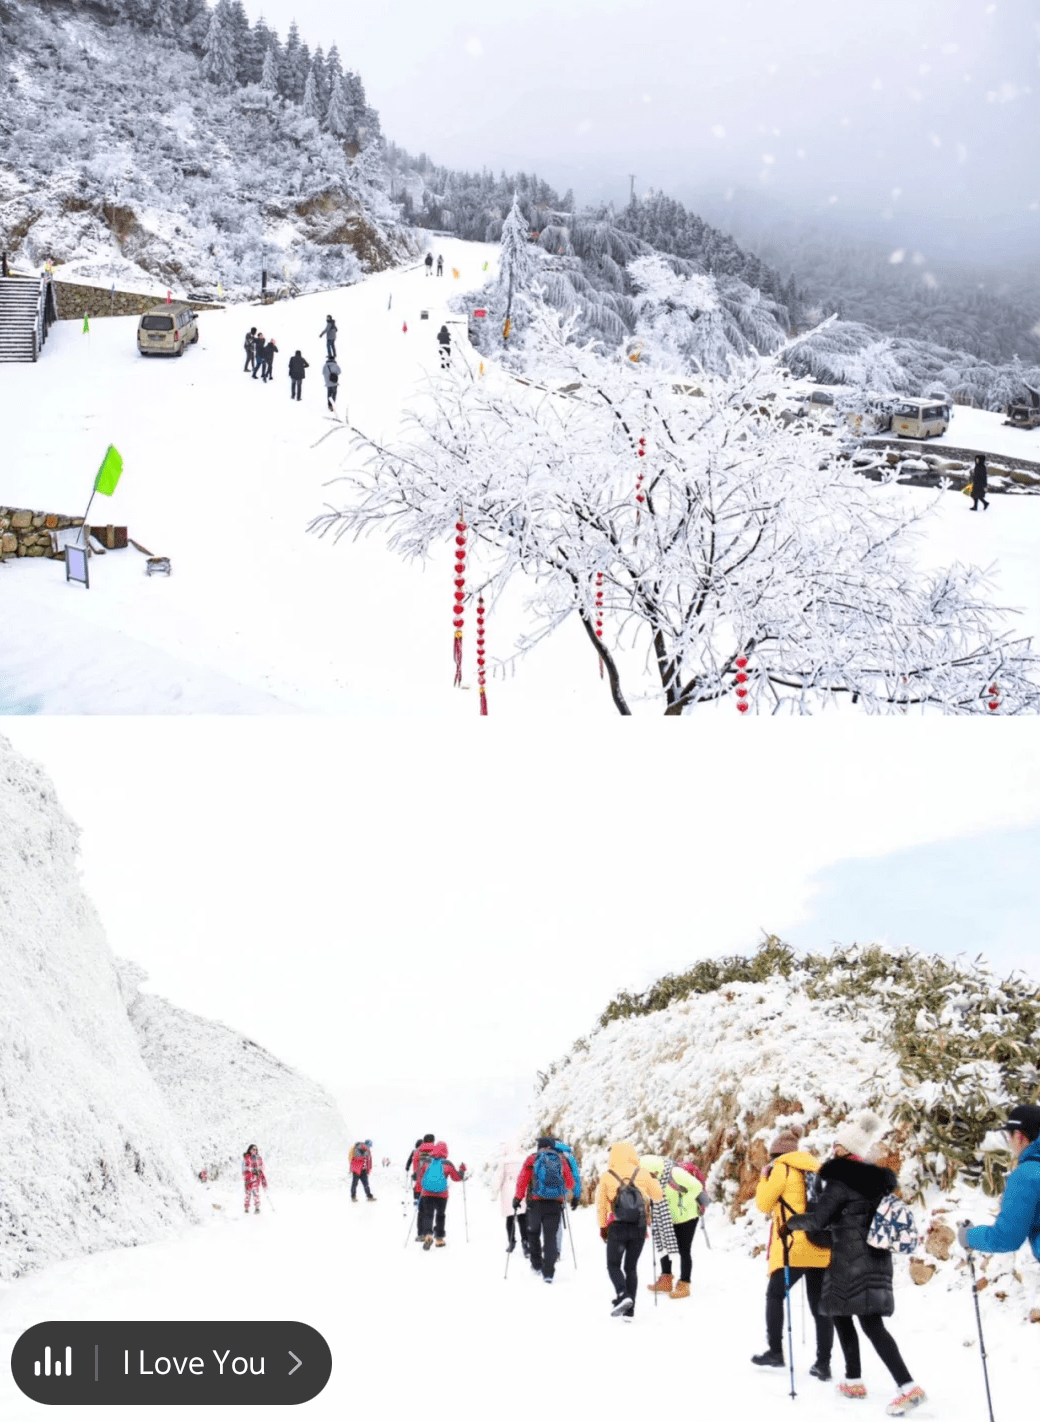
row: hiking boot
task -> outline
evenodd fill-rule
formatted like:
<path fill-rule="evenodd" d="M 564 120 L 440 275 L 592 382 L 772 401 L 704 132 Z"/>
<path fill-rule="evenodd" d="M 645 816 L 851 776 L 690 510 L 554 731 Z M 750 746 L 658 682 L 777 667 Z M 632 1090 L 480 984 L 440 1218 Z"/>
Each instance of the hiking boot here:
<path fill-rule="evenodd" d="M 426 1252 L 433 1246 L 433 1235 L 428 1235 L 423 1238 L 423 1248 Z"/>
<path fill-rule="evenodd" d="M 865 1399 L 867 1395 L 866 1389 L 862 1382 L 858 1380 L 847 1380 L 837 1385 L 837 1392 L 844 1397 L 852 1399 Z"/>
<path fill-rule="evenodd" d="M 526 1240 L 522 1240 L 521 1245 L 524 1257 L 530 1259 L 530 1249 Z"/>
<path fill-rule="evenodd" d="M 822 1381 L 830 1381 L 832 1376 L 829 1362 L 825 1361 L 817 1360 L 812 1366 L 809 1371 L 811 1376 Z"/>
<path fill-rule="evenodd" d="M 376 1198 L 372 1195 L 367 1196 L 368 1202 L 374 1202 Z"/>
<path fill-rule="evenodd" d="M 515 1250 L 516 1244 L 516 1240 L 514 1239 L 509 1241 L 507 1245 L 507 1253 L 511 1253 Z"/>
<path fill-rule="evenodd" d="M 689 1282 L 680 1280 L 675 1286 L 670 1295 L 671 1299 L 677 1299 L 688 1298 L 690 1295 L 690 1286 Z"/>
<path fill-rule="evenodd" d="M 446 1247 L 446 1239 L 442 1238 L 437 1238 L 435 1241 L 435 1245 L 437 1248 Z"/>
<path fill-rule="evenodd" d="M 785 1365 L 783 1354 L 781 1350 L 767 1349 L 766 1351 L 751 1358 L 752 1363 L 758 1366 L 783 1368 Z"/>
<path fill-rule="evenodd" d="M 914 1410 L 926 1401 L 926 1395 L 921 1387 L 915 1385 L 911 1385 L 902 1391 L 885 1409 L 887 1415 L 895 1417 L 902 1416 Z"/>
<path fill-rule="evenodd" d="M 660 1275 L 655 1283 L 647 1286 L 648 1291 L 658 1293 L 671 1293 L 673 1285 L 673 1277 L 670 1273 Z"/>
<path fill-rule="evenodd" d="M 615 1304 L 612 1308 L 611 1313 L 613 1317 L 621 1317 L 632 1314 L 634 1308 L 634 1303 L 633 1299 L 627 1296 L 622 1296 Z"/>
<path fill-rule="evenodd" d="M 543 1276 L 543 1282 L 547 1284 L 553 1284 L 554 1280 L 553 1276 Z"/>

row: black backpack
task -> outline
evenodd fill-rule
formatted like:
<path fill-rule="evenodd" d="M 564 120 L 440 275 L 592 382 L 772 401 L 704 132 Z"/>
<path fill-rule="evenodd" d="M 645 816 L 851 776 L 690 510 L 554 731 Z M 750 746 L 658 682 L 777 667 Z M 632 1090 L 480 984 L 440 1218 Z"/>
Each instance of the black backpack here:
<path fill-rule="evenodd" d="M 613 1212 L 615 1220 L 620 1223 L 646 1226 L 646 1208 L 644 1198 L 634 1181 L 639 1167 L 628 1181 L 623 1181 L 613 1170 L 609 1171 L 620 1184 L 613 1203 Z"/>
<path fill-rule="evenodd" d="M 812 1214 L 820 1201 L 823 1187 L 817 1171 L 804 1171 L 806 1198 L 806 1214 Z M 805 1231 L 806 1238 L 815 1247 L 829 1250 L 832 1246 L 832 1237 L 829 1229 Z M 785 1202 L 781 1201 L 782 1209 L 787 1208 Z M 792 1167 L 787 1165 L 788 1175 Z"/>

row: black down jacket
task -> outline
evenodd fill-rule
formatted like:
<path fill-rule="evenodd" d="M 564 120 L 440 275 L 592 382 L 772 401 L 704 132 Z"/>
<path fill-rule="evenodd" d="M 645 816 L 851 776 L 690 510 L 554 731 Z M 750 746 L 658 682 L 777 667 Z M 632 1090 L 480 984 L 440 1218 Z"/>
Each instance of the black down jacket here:
<path fill-rule="evenodd" d="M 834 1157 L 825 1162 L 819 1172 L 820 1192 L 812 1212 L 788 1217 L 787 1228 L 795 1230 L 830 1230 L 832 1245 L 831 1262 L 825 1273 L 819 1311 L 828 1316 L 893 1315 L 894 1307 L 892 1252 L 869 1247 L 866 1240 L 879 1199 L 895 1190 L 897 1182 L 893 1171 L 849 1157 Z"/>

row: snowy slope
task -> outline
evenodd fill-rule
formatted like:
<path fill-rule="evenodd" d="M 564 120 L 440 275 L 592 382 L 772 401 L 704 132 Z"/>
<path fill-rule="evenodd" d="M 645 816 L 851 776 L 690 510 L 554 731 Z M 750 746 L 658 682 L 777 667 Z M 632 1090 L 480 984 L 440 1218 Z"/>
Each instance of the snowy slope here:
<path fill-rule="evenodd" d="M 145 1067 L 123 1005 L 116 966 L 95 913 L 79 883 L 76 862 L 77 831 L 64 814 L 45 775 L 0 737 L 0 1136 L 0 1277 L 9 1279 L 67 1255 L 149 1241 L 196 1217 L 198 1206 L 189 1164 L 161 1094 Z"/>
<path fill-rule="evenodd" d="M 185 1011 L 159 997 L 138 991 L 143 974 L 131 964 L 122 964 L 122 975 L 130 1019 L 139 1039 L 141 1054 L 174 1119 L 177 1135 L 196 1172 L 205 1167 L 211 1179 L 228 1173 L 237 1182 L 241 1154 L 249 1143 L 258 1142 L 267 1165 L 283 1178 L 307 1177 L 317 1168 L 338 1165 L 345 1171 L 351 1139 L 332 1099 L 321 1087 L 292 1070 L 252 1040 L 226 1026 Z"/>
<path fill-rule="evenodd" d="M 452 691 L 450 562 L 434 556 L 425 567 L 404 564 L 376 538 L 334 545 L 307 532 L 347 454 L 347 435 L 328 420 L 319 375 L 324 353 L 318 335 L 329 310 L 339 319 L 342 390 L 339 411 L 369 435 L 394 435 L 438 359 L 434 333 L 449 313 L 449 296 L 480 287 L 497 266 L 497 246 L 435 238 L 449 274 L 440 282 L 420 268 L 380 273 L 350 288 L 263 308 L 242 306 L 200 317 L 201 341 L 180 360 L 160 362 L 137 357 L 132 320 L 95 321 L 88 337 L 73 323 L 58 323 L 38 365 L 0 367 L 0 398 L 7 412 L 7 455 L 0 478 L 0 501 L 65 512 L 82 510 L 105 446 L 114 441 L 127 460 L 122 481 L 112 500 L 96 499 L 92 518 L 128 524 L 132 538 L 172 558 L 172 577 L 145 579 L 141 555 L 131 551 L 92 560 L 90 592 L 65 585 L 61 564 L 26 559 L 0 568 L 5 617 L 0 633 L 0 709 L 19 712 L 345 712 L 355 716 L 475 716 L 476 695 L 467 660 L 468 695 Z M 1027 634 L 1040 626 L 1040 500 L 997 501 L 984 519 L 968 517 L 964 498 L 947 495 L 921 546 L 921 561 L 934 566 L 957 556 L 995 569 L 996 597 L 1024 611 L 1011 622 Z M 570 624 L 490 682 L 490 714 L 498 718 L 615 716 L 581 627 Z M 526 620 L 520 587 L 488 614 L 489 663 L 510 657 Z M 279 344 L 273 385 L 265 387 L 242 373 L 242 336 L 255 323 Z M 290 403 L 286 361 L 297 347 L 311 363 L 300 404 Z M 878 490 L 878 497 L 930 502 L 924 490 Z"/>

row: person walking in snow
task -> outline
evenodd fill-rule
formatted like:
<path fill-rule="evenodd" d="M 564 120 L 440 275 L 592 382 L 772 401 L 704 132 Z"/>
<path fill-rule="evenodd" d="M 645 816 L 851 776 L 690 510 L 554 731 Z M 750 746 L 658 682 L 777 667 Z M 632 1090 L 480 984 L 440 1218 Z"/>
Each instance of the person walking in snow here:
<path fill-rule="evenodd" d="M 439 254 L 437 258 L 437 266 L 436 273 L 439 278 L 443 275 L 444 263 L 443 255 Z"/>
<path fill-rule="evenodd" d="M 273 359 L 278 350 L 278 348 L 272 336 L 263 346 L 263 367 L 261 379 L 264 384 L 273 378 Z"/>
<path fill-rule="evenodd" d="M 959 1227 L 958 1236 L 961 1247 L 988 1253 L 1014 1253 L 1028 1239 L 1035 1258 L 1040 1262 L 1040 1105 L 1022 1104 L 1012 1109 L 1004 1129 L 1018 1163 L 1007 1179 L 999 1215 L 992 1225 L 973 1226 L 967 1221 Z"/>
<path fill-rule="evenodd" d="M 527 1211 L 519 1212 L 513 1208 L 514 1185 L 526 1158 L 518 1140 L 514 1138 L 505 1145 L 498 1164 L 493 1189 L 498 1195 L 502 1214 L 505 1218 L 507 1238 L 507 1253 L 515 1250 L 518 1233 L 524 1257 L 530 1256 L 527 1240 Z"/>
<path fill-rule="evenodd" d="M 554 1148 L 558 1150 L 564 1158 L 569 1166 L 574 1180 L 572 1199 L 572 1209 L 577 1208 L 581 1198 L 581 1183 L 579 1166 L 573 1149 L 562 1140 L 554 1139 Z M 561 1212 L 561 1217 L 557 1235 L 557 1252 L 559 1258 L 563 1252 L 563 1233 L 565 1225 L 565 1212 Z"/>
<path fill-rule="evenodd" d="M 611 1316 L 631 1319 L 634 1313 L 638 1287 L 638 1260 L 646 1238 L 648 1220 L 655 1205 L 664 1205 L 664 1197 L 659 1183 L 640 1164 L 635 1146 L 628 1142 L 617 1142 L 610 1147 L 607 1170 L 599 1179 L 596 1194 L 596 1205 L 601 1237 L 606 1243 L 607 1272 L 616 1292 L 611 1305 Z"/>
<path fill-rule="evenodd" d="M 699 1180 L 669 1159 L 659 1156 L 644 1156 L 639 1163 L 662 1187 L 672 1226 L 671 1238 L 655 1217 L 651 1222 L 655 1232 L 655 1243 L 660 1255 L 661 1272 L 655 1284 L 647 1286 L 650 1291 L 666 1293 L 673 1299 L 689 1298 L 692 1273 L 692 1244 L 700 1214 L 700 1198 L 703 1188 Z M 673 1286 L 672 1253 L 679 1253 L 680 1279 Z"/>
<path fill-rule="evenodd" d="M 322 374 L 326 390 L 328 409 L 334 412 L 338 391 L 341 368 L 334 359 L 328 359 L 322 368 Z"/>
<path fill-rule="evenodd" d="M 338 329 L 331 315 L 327 315 L 326 324 L 319 336 L 326 338 L 327 350 L 327 358 L 334 361 L 336 357 L 336 350 L 335 345 Z"/>
<path fill-rule="evenodd" d="M 376 1199 L 371 1192 L 369 1184 L 369 1177 L 372 1167 L 371 1139 L 356 1143 L 350 1150 L 351 1191 L 351 1201 L 356 1203 L 358 1183 L 360 1182 L 369 1201 Z"/>
<path fill-rule="evenodd" d="M 298 349 L 289 361 L 288 367 L 291 383 L 291 397 L 298 401 L 301 399 L 302 383 L 305 377 L 305 372 L 309 365 Z"/>
<path fill-rule="evenodd" d="M 256 379 L 258 374 L 262 372 L 264 361 L 263 353 L 265 344 L 265 339 L 262 332 L 257 332 L 254 339 L 253 348 L 253 365 L 252 378 Z"/>
<path fill-rule="evenodd" d="M 451 337 L 445 322 L 442 326 L 437 334 L 437 340 L 439 344 L 441 369 L 447 369 L 450 365 L 450 353 Z"/>
<path fill-rule="evenodd" d="M 437 1247 L 445 1247 L 445 1219 L 449 1193 L 449 1180 L 463 1181 L 467 1178 L 465 1162 L 457 1168 L 448 1158 L 448 1148 L 444 1141 L 431 1143 L 424 1142 L 424 1151 L 418 1153 L 420 1161 L 425 1159 L 419 1184 L 419 1232 L 423 1239 L 423 1248 L 427 1251 L 435 1242 Z"/>
<path fill-rule="evenodd" d="M 245 336 L 244 347 L 246 355 L 244 370 L 246 372 L 250 371 L 254 366 L 255 354 L 254 350 L 256 335 L 256 328 L 254 325 Z"/>
<path fill-rule="evenodd" d="M 563 1211 L 567 1204 L 567 1195 L 571 1195 L 572 1209 L 577 1207 L 574 1176 L 567 1161 L 557 1148 L 554 1136 L 538 1137 L 536 1150 L 524 1160 L 515 1182 L 512 1205 L 515 1214 L 526 1200 L 528 1257 L 533 1271 L 541 1274 L 546 1283 L 553 1283 L 556 1262 L 559 1256 L 558 1243 Z"/>
<path fill-rule="evenodd" d="M 411 1178 L 416 1225 L 416 1241 L 422 1241 L 422 1235 L 418 1228 L 419 1220 L 419 1208 L 421 1199 L 420 1180 L 430 1157 L 427 1149 L 434 1144 L 436 1139 L 434 1133 L 429 1133 L 415 1142 L 415 1146 L 409 1155 L 405 1167 Z"/>
<path fill-rule="evenodd" d="M 432 253 L 428 252 L 425 258 L 426 275 L 428 279 L 432 275 L 433 259 Z"/>
<path fill-rule="evenodd" d="M 977 454 L 975 458 L 971 476 L 971 487 L 972 507 L 970 511 L 977 511 L 979 502 L 982 502 L 984 509 L 988 509 L 989 505 L 986 495 L 988 487 L 988 471 L 985 454 Z"/>
<path fill-rule="evenodd" d="M 242 1158 L 242 1171 L 245 1193 L 244 1211 L 248 1215 L 252 1196 L 255 1215 L 260 1212 L 260 1188 L 268 1189 L 264 1173 L 263 1162 L 256 1144 L 250 1144 Z"/>
<path fill-rule="evenodd" d="M 846 1379 L 837 1389 L 848 1398 L 864 1398 L 867 1392 L 861 1380 L 859 1341 L 854 1318 L 892 1375 L 899 1391 L 885 1411 L 890 1416 L 902 1416 L 926 1402 L 926 1392 L 915 1382 L 883 1320 L 895 1312 L 892 1252 L 869 1247 L 867 1238 L 879 1200 L 896 1189 L 897 1181 L 892 1171 L 869 1162 L 868 1157 L 880 1137 L 881 1121 L 870 1111 L 843 1123 L 836 1133 L 834 1155 L 819 1169 L 819 1195 L 809 1211 L 787 1217 L 783 1228 L 790 1233 L 830 1230 L 831 1260 L 824 1277 L 819 1306 L 821 1313 L 832 1318 L 845 1357 Z"/>
<path fill-rule="evenodd" d="M 786 1290 L 803 1278 L 816 1332 L 816 1357 L 809 1374 L 823 1381 L 830 1380 L 834 1325 L 830 1317 L 820 1312 L 820 1300 L 826 1271 L 831 1259 L 830 1249 L 812 1241 L 803 1231 L 784 1235 L 780 1229 L 786 1217 L 802 1215 L 808 1207 L 807 1180 L 815 1180 L 821 1161 L 799 1147 L 802 1129 L 793 1125 L 780 1131 L 770 1146 L 770 1163 L 764 1167 L 755 1197 L 757 1207 L 771 1218 L 767 1255 L 768 1282 L 766 1292 L 767 1351 L 753 1356 L 751 1361 L 761 1367 L 784 1367 L 783 1330 Z"/>

